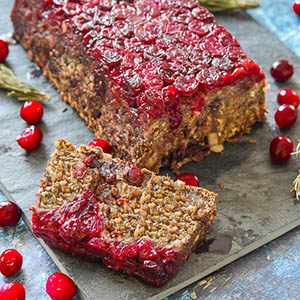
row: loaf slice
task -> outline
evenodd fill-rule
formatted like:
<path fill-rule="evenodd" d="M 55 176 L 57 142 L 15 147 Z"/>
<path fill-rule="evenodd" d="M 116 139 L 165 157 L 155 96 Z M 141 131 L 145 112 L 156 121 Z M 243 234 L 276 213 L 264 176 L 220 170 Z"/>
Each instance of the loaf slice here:
<path fill-rule="evenodd" d="M 249 59 L 237 40 L 223 27 L 217 24 L 212 14 L 198 4 L 198 0 L 141 0 L 127 1 L 105 0 L 78 0 L 74 1 L 60 0 L 16 0 L 11 16 L 14 27 L 14 35 L 27 51 L 30 58 L 38 64 L 60 92 L 63 100 L 72 105 L 96 136 L 107 139 L 114 149 L 114 155 L 134 163 L 139 167 L 144 167 L 157 172 L 161 166 L 169 166 L 176 171 L 181 165 L 191 160 L 198 161 L 212 151 L 221 152 L 225 141 L 237 141 L 242 134 L 249 132 L 253 124 L 265 119 L 265 76 L 256 63 Z"/>
<path fill-rule="evenodd" d="M 37 201 L 32 209 L 33 213 L 32 220 L 34 234 L 45 241 L 49 246 L 77 255 L 86 256 L 103 262 L 107 267 L 140 277 L 149 284 L 159 287 L 166 283 L 179 269 L 182 264 L 186 261 L 197 242 L 204 239 L 212 221 L 216 214 L 216 194 L 203 189 L 185 185 L 182 181 L 173 182 L 169 177 L 157 176 L 145 169 L 140 170 L 131 163 L 122 161 L 102 152 L 100 147 L 90 147 L 83 145 L 76 147 L 64 140 L 56 140 L 56 149 L 48 163 L 44 176 L 41 180 Z"/>

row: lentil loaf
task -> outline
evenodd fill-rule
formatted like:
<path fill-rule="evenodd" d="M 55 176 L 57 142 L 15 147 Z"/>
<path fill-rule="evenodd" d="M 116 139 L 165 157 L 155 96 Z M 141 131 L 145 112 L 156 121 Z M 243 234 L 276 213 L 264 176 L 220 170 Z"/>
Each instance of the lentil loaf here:
<path fill-rule="evenodd" d="M 96 136 L 107 139 L 114 149 L 114 155 L 134 163 L 139 167 L 144 167 L 157 172 L 161 166 L 169 166 L 175 171 L 183 164 L 191 160 L 198 161 L 211 152 L 221 152 L 225 141 L 237 141 L 242 134 L 249 132 L 253 124 L 265 119 L 265 76 L 256 63 L 249 59 L 237 40 L 223 27 L 217 24 L 212 14 L 198 4 L 198 0 L 140 0 L 128 1 L 106 0 L 16 0 L 11 16 L 14 27 L 14 36 L 28 52 L 29 57 L 37 63 L 59 91 L 63 100 L 72 105 Z"/>
<path fill-rule="evenodd" d="M 182 181 L 172 181 L 169 177 L 157 176 L 152 172 L 145 169 L 139 169 L 131 163 L 112 158 L 110 154 L 105 154 L 100 147 L 88 146 L 83 145 L 76 147 L 64 140 L 56 140 L 56 149 L 49 161 L 37 195 L 36 205 L 32 209 L 33 213 L 32 220 L 34 234 L 45 241 L 48 245 L 64 251 L 102 261 L 107 267 L 123 271 L 132 275 L 137 275 L 149 284 L 157 287 L 163 285 L 173 276 L 187 259 L 196 243 L 204 239 L 212 221 L 216 214 L 216 199 L 217 195 L 202 188 L 185 185 Z"/>

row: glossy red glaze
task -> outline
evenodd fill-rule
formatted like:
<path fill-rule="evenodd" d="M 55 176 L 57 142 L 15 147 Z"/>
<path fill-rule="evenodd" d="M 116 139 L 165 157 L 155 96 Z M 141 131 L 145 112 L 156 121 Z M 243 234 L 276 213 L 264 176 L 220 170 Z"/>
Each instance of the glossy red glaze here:
<path fill-rule="evenodd" d="M 23 286 L 20 283 L 16 282 L 7 282 L 0 287 L 0 299 L 3 300 L 25 300 L 25 290 Z"/>
<path fill-rule="evenodd" d="M 51 298 L 53 300 L 70 300 L 74 298 L 76 293 L 77 288 L 74 282 L 71 278 L 64 274 L 59 272 L 56 272 L 49 276 L 46 283 L 46 291 Z"/>
<path fill-rule="evenodd" d="M 7 226 L 11 226 L 16 224 L 19 220 L 21 216 L 21 209 L 14 203 L 10 201 L 4 201 L 0 202 L 0 226 L 2 227 Z"/>
<path fill-rule="evenodd" d="M 276 110 L 274 118 L 276 123 L 279 127 L 284 129 L 290 127 L 296 122 L 298 114 L 297 109 L 292 105 L 287 104 L 283 104 Z"/>
<path fill-rule="evenodd" d="M 273 76 L 276 81 L 280 82 L 284 82 L 291 78 L 294 72 L 294 68 L 292 64 L 288 61 L 286 60 L 282 60 L 274 62 L 270 70 L 271 75 Z"/>
<path fill-rule="evenodd" d="M 8 43 L 2 40 L 0 40 L 0 63 L 3 63 L 8 55 L 9 53 L 9 48 Z"/>
<path fill-rule="evenodd" d="M 293 150 L 294 145 L 292 140 L 290 138 L 283 136 L 277 136 L 271 141 L 270 148 L 270 154 L 273 161 L 277 163 L 283 163 L 287 162 L 290 158 Z"/>
<path fill-rule="evenodd" d="M 13 275 L 18 272 L 21 268 L 23 260 L 23 259 L 22 255 L 15 249 L 7 249 L 1 254 L 0 259 L 0 271 L 4 276 L 8 277 Z"/>
<path fill-rule="evenodd" d="M 112 152 L 111 146 L 110 145 L 106 140 L 100 139 L 95 139 L 89 143 L 89 146 L 96 146 L 101 147 L 104 153 L 106 153 L 111 154 Z"/>
<path fill-rule="evenodd" d="M 42 140 L 43 136 L 43 134 L 41 130 L 38 126 L 34 125 L 32 125 L 28 127 L 19 134 L 16 140 L 17 142 L 23 149 L 31 151 L 32 150 L 36 149 L 40 144 Z"/>
<path fill-rule="evenodd" d="M 179 175 L 178 175 L 175 180 L 175 181 L 180 180 L 184 182 L 188 185 L 199 187 L 199 181 L 197 177 L 196 176 L 196 175 L 189 173 L 183 173 Z"/>
<path fill-rule="evenodd" d="M 293 105 L 296 108 L 298 108 L 300 100 L 299 96 L 294 90 L 285 88 L 281 90 L 280 90 L 277 96 L 277 100 L 280 105 L 285 104 Z"/>
<path fill-rule="evenodd" d="M 298 0 L 297 0 L 293 2 L 293 9 L 296 14 L 300 17 L 300 1 Z"/>
<path fill-rule="evenodd" d="M 34 124 L 40 122 L 43 116 L 43 107 L 41 103 L 33 100 L 29 100 L 24 103 L 21 108 L 20 113 L 21 118 L 30 124 Z"/>

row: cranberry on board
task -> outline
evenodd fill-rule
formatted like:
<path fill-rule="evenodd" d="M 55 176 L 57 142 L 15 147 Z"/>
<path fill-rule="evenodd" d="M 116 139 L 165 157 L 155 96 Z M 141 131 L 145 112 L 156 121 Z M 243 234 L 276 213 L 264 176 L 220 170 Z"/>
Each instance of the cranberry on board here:
<path fill-rule="evenodd" d="M 188 185 L 199 187 L 199 181 L 197 177 L 193 174 L 189 173 L 183 173 L 179 175 L 178 175 L 175 180 L 175 181 L 180 180 L 184 182 Z"/>
<path fill-rule="evenodd" d="M 285 88 L 281 90 L 280 90 L 277 96 L 277 101 L 280 105 L 284 104 L 288 104 L 293 105 L 296 109 L 299 105 L 300 100 L 299 96 L 294 90 Z"/>
<path fill-rule="evenodd" d="M 290 159 L 292 151 L 294 146 L 293 142 L 290 138 L 283 136 L 277 136 L 271 141 L 270 148 L 270 154 L 273 161 L 278 163 L 282 163 L 286 162 Z"/>
<path fill-rule="evenodd" d="M 294 1 L 293 5 L 293 9 L 296 14 L 300 17 L 300 0 L 295 0 L 297 1 Z"/>
<path fill-rule="evenodd" d="M 276 81 L 281 82 L 288 81 L 286 80 L 290 79 L 294 72 L 294 69 L 292 64 L 287 60 L 282 60 L 274 62 L 270 70 L 271 74 L 274 78 Z"/>
<path fill-rule="evenodd" d="M 0 40 L 0 63 L 4 62 L 7 56 L 8 56 L 9 50 L 8 43 L 2 40 Z"/>
<path fill-rule="evenodd" d="M 75 296 L 76 292 L 76 286 L 71 278 L 64 274 L 59 272 L 56 272 L 49 276 L 49 277 L 46 283 L 46 290 L 48 294 L 51 298 L 53 300 L 70 300 Z"/>
<path fill-rule="evenodd" d="M 112 154 L 112 150 L 110 144 L 106 141 L 102 139 L 95 139 L 89 143 L 89 146 L 97 146 L 101 147 L 104 153 Z"/>
<path fill-rule="evenodd" d="M 23 286 L 20 283 L 16 282 L 7 282 L 0 287 L 0 300 L 25 300 L 25 290 Z"/>
<path fill-rule="evenodd" d="M 275 113 L 275 116 L 274 116 L 276 124 L 281 128 L 285 129 L 290 127 L 296 122 L 298 113 L 297 112 L 296 108 L 292 105 L 286 104 L 284 104 L 280 106 Z"/>
<path fill-rule="evenodd" d="M 15 249 L 7 249 L 1 254 L 0 259 L 0 271 L 4 276 L 8 277 L 13 275 L 18 272 L 21 268 L 23 260 L 23 259 L 22 255 Z"/>
<path fill-rule="evenodd" d="M 38 126 L 35 125 L 31 125 L 21 132 L 16 139 L 18 144 L 24 149 L 27 150 L 33 150 L 37 148 L 40 144 L 42 140 L 43 136 L 43 134 L 41 130 Z"/>
<path fill-rule="evenodd" d="M 19 220 L 21 216 L 21 209 L 14 203 L 10 201 L 3 201 L 1 202 L 0 203 L 0 227 L 15 225 Z"/>
<path fill-rule="evenodd" d="M 41 103 L 37 101 L 31 100 L 29 100 L 24 103 L 21 108 L 20 113 L 21 118 L 27 122 L 27 123 L 32 124 L 38 123 L 42 118 L 43 116 L 43 107 Z"/>

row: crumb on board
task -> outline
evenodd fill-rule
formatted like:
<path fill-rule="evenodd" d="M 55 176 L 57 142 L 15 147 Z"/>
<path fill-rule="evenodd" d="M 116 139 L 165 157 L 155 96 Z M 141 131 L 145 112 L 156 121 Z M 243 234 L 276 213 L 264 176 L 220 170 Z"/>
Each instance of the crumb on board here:
<path fill-rule="evenodd" d="M 190 295 L 190 298 L 195 300 L 196 298 L 197 300 L 197 296 L 196 292 L 192 292 Z"/>
<path fill-rule="evenodd" d="M 248 142 L 252 144 L 253 144 L 257 143 L 257 139 L 249 139 Z"/>
<path fill-rule="evenodd" d="M 222 200 L 218 200 L 218 203 L 222 203 L 223 201 Z"/>
<path fill-rule="evenodd" d="M 219 184 L 219 188 L 222 189 L 224 189 L 224 185 L 223 184 Z"/>
<path fill-rule="evenodd" d="M 62 111 L 63 113 L 67 111 L 69 109 L 66 107 L 64 107 Z"/>

